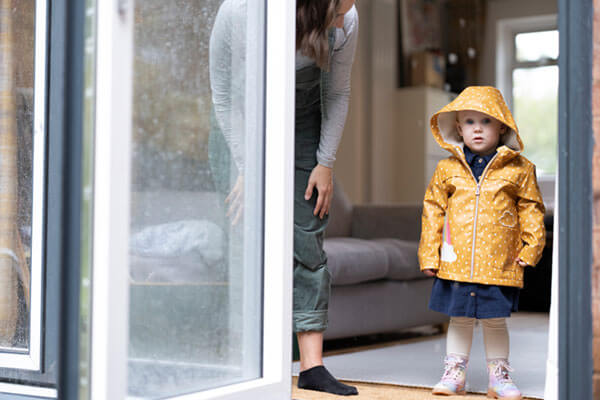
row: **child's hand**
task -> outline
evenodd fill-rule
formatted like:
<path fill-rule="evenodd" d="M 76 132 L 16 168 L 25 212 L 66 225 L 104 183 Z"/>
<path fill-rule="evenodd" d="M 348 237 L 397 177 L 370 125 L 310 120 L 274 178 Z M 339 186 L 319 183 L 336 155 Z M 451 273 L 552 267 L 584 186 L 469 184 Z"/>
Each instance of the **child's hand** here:
<path fill-rule="evenodd" d="M 520 258 L 518 258 L 514 261 L 522 267 L 526 267 L 529 265 Z"/>
<path fill-rule="evenodd" d="M 424 269 L 423 272 L 426 275 L 430 277 L 433 277 L 437 275 L 438 270 L 436 269 Z"/>

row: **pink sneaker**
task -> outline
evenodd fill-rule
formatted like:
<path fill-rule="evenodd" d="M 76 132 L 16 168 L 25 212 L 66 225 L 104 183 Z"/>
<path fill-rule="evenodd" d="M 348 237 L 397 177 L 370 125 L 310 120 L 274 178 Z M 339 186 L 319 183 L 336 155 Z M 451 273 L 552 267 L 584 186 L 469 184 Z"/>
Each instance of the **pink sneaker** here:
<path fill-rule="evenodd" d="M 514 383 L 509 375 L 513 370 L 506 359 L 496 359 L 488 362 L 487 367 L 488 369 L 489 381 L 487 397 L 496 399 L 507 400 L 521 400 L 522 397 L 521 393 Z"/>
<path fill-rule="evenodd" d="M 440 381 L 434 387 L 431 394 L 438 395 L 464 395 L 465 393 L 466 370 L 468 358 L 456 355 L 449 355 L 444 358 L 445 368 L 444 373 Z"/>

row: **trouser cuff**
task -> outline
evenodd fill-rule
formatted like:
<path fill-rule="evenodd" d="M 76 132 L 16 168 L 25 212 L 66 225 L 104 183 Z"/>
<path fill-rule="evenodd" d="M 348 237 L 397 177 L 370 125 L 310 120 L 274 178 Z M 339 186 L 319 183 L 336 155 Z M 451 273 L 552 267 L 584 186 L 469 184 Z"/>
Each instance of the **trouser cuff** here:
<path fill-rule="evenodd" d="M 317 311 L 295 312 L 293 316 L 293 331 L 297 333 L 298 332 L 303 332 L 316 331 L 320 332 L 326 330 L 327 326 L 328 318 L 328 314 L 327 310 L 315 310 Z"/>

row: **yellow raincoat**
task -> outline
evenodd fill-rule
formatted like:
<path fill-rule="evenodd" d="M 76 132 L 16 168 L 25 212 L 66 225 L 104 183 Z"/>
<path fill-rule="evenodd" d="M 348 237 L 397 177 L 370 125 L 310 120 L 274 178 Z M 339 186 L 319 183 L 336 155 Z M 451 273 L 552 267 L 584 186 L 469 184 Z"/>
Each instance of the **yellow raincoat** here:
<path fill-rule="evenodd" d="M 518 257 L 528 264 L 533 266 L 538 263 L 545 245 L 544 208 L 543 201 L 537 184 L 534 164 L 519 154 L 524 149 L 515 122 L 499 91 L 492 87 L 468 87 L 456 99 L 431 117 L 432 132 L 438 144 L 451 153 L 450 157 L 439 162 L 425 194 L 422 221 L 422 231 L 418 254 L 421 269 L 438 269 L 438 278 L 456 281 L 519 287 L 523 287 L 523 268 L 515 262 Z M 458 110 L 474 110 L 487 114 L 504 123 L 509 128 L 501 137 L 497 153 L 488 164 L 478 183 L 465 159 L 462 140 L 456 129 L 456 115 Z"/>

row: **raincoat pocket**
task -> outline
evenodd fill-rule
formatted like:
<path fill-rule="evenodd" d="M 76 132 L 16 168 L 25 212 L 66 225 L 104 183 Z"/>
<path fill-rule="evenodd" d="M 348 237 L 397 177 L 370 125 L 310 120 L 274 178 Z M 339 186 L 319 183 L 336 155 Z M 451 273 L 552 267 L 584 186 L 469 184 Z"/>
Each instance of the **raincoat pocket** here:
<path fill-rule="evenodd" d="M 496 268 L 503 279 L 508 279 L 512 280 L 516 279 L 521 272 L 522 268 L 516 261 L 523 244 L 517 243 L 519 240 L 515 233 L 514 228 L 499 227 L 498 234 L 500 237 L 497 243 L 498 249 L 498 257 L 496 261 Z M 513 249 L 508 251 L 507 249 Z"/>
<path fill-rule="evenodd" d="M 514 229 L 518 229 L 519 227 L 518 221 L 518 217 L 514 211 L 510 210 L 504 210 L 504 211 L 500 216 L 497 221 L 498 224 L 505 228 Z"/>

